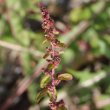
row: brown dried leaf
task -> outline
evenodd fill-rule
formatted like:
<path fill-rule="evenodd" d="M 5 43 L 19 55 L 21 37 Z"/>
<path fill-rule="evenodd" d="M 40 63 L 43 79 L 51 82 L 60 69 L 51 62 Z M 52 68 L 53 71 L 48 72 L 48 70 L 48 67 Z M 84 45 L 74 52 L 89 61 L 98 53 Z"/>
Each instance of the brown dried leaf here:
<path fill-rule="evenodd" d="M 43 57 L 45 60 L 49 55 L 49 53 L 46 53 Z"/>

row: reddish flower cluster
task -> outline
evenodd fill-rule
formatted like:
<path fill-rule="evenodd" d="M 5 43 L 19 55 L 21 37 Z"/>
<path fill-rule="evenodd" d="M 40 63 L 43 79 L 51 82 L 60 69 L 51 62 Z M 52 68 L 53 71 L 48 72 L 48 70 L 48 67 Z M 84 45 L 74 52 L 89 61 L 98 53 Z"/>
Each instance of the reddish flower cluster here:
<path fill-rule="evenodd" d="M 61 61 L 59 51 L 60 48 L 64 48 L 65 46 L 64 44 L 59 41 L 56 37 L 57 34 L 59 33 L 55 27 L 55 25 L 54 21 L 50 16 L 47 9 L 41 4 L 40 3 L 40 7 L 42 15 L 43 20 L 42 23 L 42 28 L 44 29 L 45 35 L 46 40 L 50 43 L 50 46 L 46 48 L 46 53 L 43 58 L 45 58 L 47 62 L 48 60 L 48 64 L 47 68 L 42 69 L 44 70 L 45 75 L 46 76 L 42 79 L 41 84 L 42 82 L 41 87 L 45 89 L 43 90 L 45 91 L 49 94 L 50 98 L 50 103 L 49 105 L 52 110 L 57 110 L 57 108 L 61 106 L 61 107 L 64 106 L 64 102 L 62 101 L 57 102 L 56 99 L 57 101 L 56 87 L 60 82 L 60 81 L 64 79 L 69 80 L 71 79 L 71 76 L 68 77 L 67 73 L 66 76 L 64 74 L 58 77 L 55 76 L 55 69 L 57 68 Z M 40 100 L 40 96 L 41 97 L 46 94 L 45 93 L 45 92 L 40 92 L 37 97 L 39 101 Z"/>
<path fill-rule="evenodd" d="M 57 106 L 55 91 L 55 89 L 56 81 L 58 82 L 56 83 L 60 82 L 56 80 L 55 79 L 55 75 L 54 77 L 55 71 L 55 67 L 56 69 L 59 64 L 61 60 L 59 54 L 58 50 L 56 48 L 63 46 L 65 45 L 56 39 L 56 35 L 59 33 L 55 27 L 55 24 L 53 20 L 50 16 L 47 9 L 42 5 L 40 5 L 40 7 L 43 19 L 42 28 L 44 29 L 46 41 L 47 39 L 50 42 L 51 46 L 47 48 L 47 51 L 45 55 L 44 54 L 44 58 L 47 58 L 48 56 L 52 57 L 50 59 L 46 59 L 49 63 L 47 68 L 46 68 L 44 72 L 45 72 L 45 73 L 50 75 L 52 80 L 51 82 L 52 83 L 47 86 L 48 90 L 52 95 L 52 98 L 50 100 L 50 108 L 53 110 L 55 110 Z"/>
<path fill-rule="evenodd" d="M 45 35 L 46 39 L 52 42 L 55 38 L 55 31 L 57 34 L 57 30 L 56 30 L 54 22 L 51 18 L 49 14 L 47 9 L 41 4 L 40 7 L 43 19 L 42 28 L 44 29 L 45 33 Z"/>
<path fill-rule="evenodd" d="M 55 27 L 55 25 L 54 21 L 50 16 L 47 9 L 41 4 L 40 3 L 40 7 L 43 19 L 42 23 L 42 27 L 44 30 L 46 39 L 52 43 L 55 47 L 64 47 L 66 46 L 54 37 L 58 34 L 59 34 L 59 33 Z"/>
<path fill-rule="evenodd" d="M 59 110 L 66 110 L 64 106 L 65 106 L 64 101 L 62 100 L 58 101 L 60 102 L 50 103 L 50 105 L 52 109 L 53 110 L 58 110 L 58 108 L 62 108 Z"/>

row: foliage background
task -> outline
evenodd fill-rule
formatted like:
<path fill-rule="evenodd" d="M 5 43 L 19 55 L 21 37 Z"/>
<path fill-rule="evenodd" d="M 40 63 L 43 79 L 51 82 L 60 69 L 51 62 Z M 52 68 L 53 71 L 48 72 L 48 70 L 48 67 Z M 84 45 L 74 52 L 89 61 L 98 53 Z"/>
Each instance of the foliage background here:
<path fill-rule="evenodd" d="M 61 83 L 58 87 L 58 93 L 59 99 L 64 99 L 67 106 L 69 110 L 109 110 L 110 106 L 110 51 L 110 0 L 43 0 L 49 11 L 56 23 L 56 26 L 59 30 L 61 34 L 58 37 L 61 41 L 68 45 L 68 49 L 67 47 L 62 55 L 62 62 L 57 71 L 60 72 L 67 72 L 73 75 L 73 80 L 69 82 L 65 82 Z M 37 92 L 40 90 L 39 85 L 42 74 L 41 68 L 45 66 L 45 62 L 42 57 L 45 51 L 45 47 L 49 44 L 48 43 L 42 44 L 44 40 L 44 33 L 41 27 L 41 23 L 42 19 L 41 16 L 40 11 L 37 4 L 40 0 L 0 0 L 0 110 L 44 110 L 48 109 L 47 104 L 48 100 L 47 98 L 43 99 L 39 105 L 36 104 L 35 99 Z"/>

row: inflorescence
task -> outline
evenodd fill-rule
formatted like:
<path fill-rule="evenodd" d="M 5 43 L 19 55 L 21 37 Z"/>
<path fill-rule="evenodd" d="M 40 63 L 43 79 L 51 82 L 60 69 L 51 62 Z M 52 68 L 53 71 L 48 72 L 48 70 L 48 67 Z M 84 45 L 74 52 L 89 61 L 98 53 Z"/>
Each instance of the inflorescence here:
<path fill-rule="evenodd" d="M 44 56 L 42 57 L 45 58 L 48 63 L 48 66 L 47 67 L 43 69 L 43 71 L 45 74 L 45 75 L 42 79 L 40 85 L 42 89 L 37 95 L 37 101 L 38 103 L 41 99 L 43 97 L 47 94 L 49 95 L 50 99 L 49 108 L 50 106 L 51 110 L 66 110 L 65 105 L 63 100 L 61 100 L 57 102 L 57 95 L 56 86 L 63 80 L 71 80 L 72 78 L 72 76 L 70 74 L 66 73 L 57 75 L 55 74 L 55 70 L 59 65 L 61 61 L 60 54 L 60 49 L 65 48 L 65 44 L 60 42 L 56 37 L 59 33 L 55 26 L 55 22 L 54 21 L 50 16 L 49 12 L 48 11 L 44 6 L 43 4 L 39 4 L 42 16 L 42 27 L 44 31 L 45 35 L 44 34 L 46 41 L 48 41 L 50 45 L 50 46 L 46 48 L 46 52 Z"/>

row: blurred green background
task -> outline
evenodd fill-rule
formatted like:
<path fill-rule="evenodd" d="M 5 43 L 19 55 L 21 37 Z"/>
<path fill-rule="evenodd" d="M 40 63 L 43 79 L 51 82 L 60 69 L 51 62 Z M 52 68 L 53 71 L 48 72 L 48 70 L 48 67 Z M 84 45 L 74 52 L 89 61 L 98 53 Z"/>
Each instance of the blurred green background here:
<path fill-rule="evenodd" d="M 110 110 L 110 1 L 108 0 L 42 0 L 42 1 L 48 9 L 50 13 L 56 24 L 56 28 L 60 31 L 60 35 L 56 37 L 61 41 L 65 43 L 68 47 L 64 51 L 62 55 L 62 61 L 59 67 L 55 72 L 67 72 L 73 75 L 73 80 L 68 82 L 63 82 L 57 87 L 58 91 L 58 100 L 64 99 L 68 110 Z M 48 105 L 48 97 L 46 97 L 42 100 L 40 104 L 36 104 L 36 94 L 40 89 L 39 85 L 42 75 L 43 77 L 42 69 L 46 64 L 44 59 L 42 57 L 45 52 L 45 47 L 48 46 L 48 43 L 42 44 L 45 39 L 43 29 L 42 31 L 41 24 L 42 20 L 40 11 L 38 5 L 39 0 L 0 0 L 0 110 L 49 110 Z"/>

